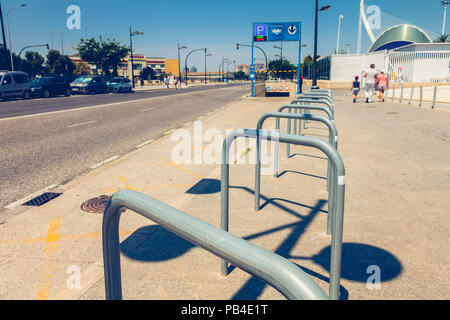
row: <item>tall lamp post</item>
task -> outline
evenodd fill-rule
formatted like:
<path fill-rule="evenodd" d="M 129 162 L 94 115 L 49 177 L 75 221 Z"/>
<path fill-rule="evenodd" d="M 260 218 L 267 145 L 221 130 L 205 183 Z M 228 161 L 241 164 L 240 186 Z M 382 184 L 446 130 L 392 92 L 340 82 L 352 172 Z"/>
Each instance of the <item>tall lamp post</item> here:
<path fill-rule="evenodd" d="M 320 10 L 318 7 L 318 0 L 316 0 L 315 7 L 315 23 L 314 44 L 314 48 L 313 69 L 313 74 L 312 89 L 317 89 L 317 45 L 318 25 L 318 15 L 319 11 L 325 11 L 329 9 L 331 7 L 328 5 L 323 6 Z"/>
<path fill-rule="evenodd" d="M 188 58 L 193 52 L 200 51 L 205 51 L 205 53 L 207 49 L 205 48 L 201 48 L 199 49 L 195 49 L 189 52 L 186 57 L 185 60 L 185 71 L 186 69 L 185 78 L 186 85 L 187 87 L 188 77 L 188 69 L 187 62 Z"/>
<path fill-rule="evenodd" d="M 178 63 L 179 79 L 180 83 L 181 81 L 181 72 L 180 68 L 181 70 L 180 65 L 180 50 L 185 49 L 187 49 L 187 47 L 185 46 L 180 47 L 179 44 L 177 44 L 178 48 Z"/>
<path fill-rule="evenodd" d="M 275 45 L 274 44 L 273 48 L 278 49 L 281 51 L 280 56 L 280 60 L 282 61 L 283 54 L 282 41 L 281 43 L 281 47 L 279 47 Z"/>
<path fill-rule="evenodd" d="M 1 4 L 0 2 L 0 19 L 2 31 L 3 47 L 6 51 L 7 49 L 7 47 L 4 27 L 3 16 Z"/>
<path fill-rule="evenodd" d="M 336 54 L 339 55 L 340 38 L 341 22 L 345 16 L 341 15 L 339 17 L 338 29 L 337 42 L 336 50 Z"/>
<path fill-rule="evenodd" d="M 211 53 L 207 54 L 207 50 L 205 47 L 205 58 L 204 56 L 205 60 L 205 76 L 204 81 L 206 86 L 207 82 L 207 74 L 206 61 L 207 63 L 206 59 L 208 56 L 212 56 L 212 54 Z"/>
<path fill-rule="evenodd" d="M 265 73 L 267 76 L 268 62 L 267 56 L 263 49 L 255 45 L 253 45 L 253 47 L 259 49 L 264 55 L 265 59 L 265 65 L 266 71 Z M 242 46 L 248 47 L 252 47 L 251 45 L 239 44 L 238 42 L 236 45 L 236 49 L 239 50 L 239 47 Z"/>
<path fill-rule="evenodd" d="M 20 7 L 24 7 L 27 5 L 25 4 L 22 4 L 15 6 L 9 9 L 6 16 L 7 23 L 8 29 L 9 44 L 10 50 L 11 69 L 13 72 L 14 70 L 13 55 L 12 51 L 11 38 L 9 20 L 9 13 L 13 10 Z"/>
<path fill-rule="evenodd" d="M 448 0 L 444 0 L 446 1 L 441 1 L 441 3 L 444 7 L 444 16 L 443 20 L 442 35 L 445 35 L 445 31 L 446 17 L 447 7 L 450 3 L 450 1 Z"/>
<path fill-rule="evenodd" d="M 131 29 L 131 25 L 129 29 L 130 39 L 130 48 L 131 66 L 131 78 L 133 90 L 135 88 L 134 77 L 134 68 L 133 51 L 132 38 L 133 36 L 142 35 L 145 33 L 137 31 L 132 32 Z"/>
<path fill-rule="evenodd" d="M 46 47 L 47 49 L 48 50 L 49 50 L 49 46 L 48 44 L 45 44 L 41 45 L 37 45 L 27 46 L 22 49 L 21 50 L 18 55 L 19 59 L 21 54 L 25 49 L 31 48 L 38 47 Z"/>

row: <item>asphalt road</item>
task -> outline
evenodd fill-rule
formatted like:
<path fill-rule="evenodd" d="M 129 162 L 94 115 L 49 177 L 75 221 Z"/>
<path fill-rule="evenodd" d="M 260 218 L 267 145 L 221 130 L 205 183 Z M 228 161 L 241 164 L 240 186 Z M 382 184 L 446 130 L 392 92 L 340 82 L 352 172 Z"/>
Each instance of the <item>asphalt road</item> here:
<path fill-rule="evenodd" d="M 131 94 L 60 97 L 48 99 L 19 100 L 0 103 L 0 144 L 1 148 L 0 159 L 0 183 L 2 187 L 0 197 L 0 212 L 5 212 L 4 207 L 51 185 L 60 185 L 89 170 L 93 166 L 109 158 L 126 154 L 147 141 L 158 138 L 168 131 L 182 126 L 241 97 L 249 92 L 249 85 L 225 86 L 221 85 L 190 88 L 179 91 L 171 90 L 155 90 Z"/>
<path fill-rule="evenodd" d="M 5 118 L 21 116 L 39 113 L 52 112 L 63 110 L 86 107 L 94 105 L 98 105 L 130 101 L 155 97 L 159 97 L 190 92 L 195 92 L 225 87 L 242 86 L 241 82 L 234 84 L 222 85 L 194 86 L 178 90 L 173 88 L 167 89 L 136 90 L 132 93 L 113 94 L 115 93 L 92 95 L 73 95 L 69 97 L 59 96 L 48 98 L 39 98 L 24 100 L 20 98 L 6 101 L 0 100 L 0 119 Z"/>

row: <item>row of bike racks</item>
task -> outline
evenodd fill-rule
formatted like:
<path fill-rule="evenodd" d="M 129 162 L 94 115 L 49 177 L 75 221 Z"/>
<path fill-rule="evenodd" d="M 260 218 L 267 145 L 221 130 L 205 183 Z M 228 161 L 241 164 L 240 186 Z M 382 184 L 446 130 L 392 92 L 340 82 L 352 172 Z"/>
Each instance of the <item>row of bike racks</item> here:
<path fill-rule="evenodd" d="M 221 173 L 221 226 L 218 228 L 148 196 L 126 189 L 114 193 L 106 206 L 103 217 L 102 234 L 105 287 L 106 300 L 122 299 L 122 288 L 120 258 L 119 227 L 120 215 L 125 209 L 129 209 L 157 223 L 164 228 L 219 257 L 221 261 L 221 275 L 228 275 L 228 263 L 260 278 L 276 289 L 288 299 L 339 299 L 342 247 L 344 205 L 345 197 L 345 168 L 341 157 L 337 152 L 337 133 L 334 123 L 334 106 L 331 91 L 315 90 L 296 98 L 291 104 L 282 107 L 276 112 L 264 114 L 258 122 L 256 129 L 237 129 L 227 136 L 223 143 Z M 329 208 L 327 232 L 331 234 L 331 252 L 329 296 L 305 273 L 296 265 L 285 258 L 228 233 L 229 211 L 229 150 L 233 141 L 240 137 L 256 139 L 257 153 L 255 171 L 255 210 L 259 212 L 261 162 L 260 141 L 264 140 L 311 147 L 321 150 L 328 158 Z M 277 118 L 277 130 L 281 118 L 297 121 L 318 121 L 327 125 L 330 133 L 328 142 L 316 137 L 302 136 L 296 131 L 292 135 L 289 126 L 287 134 L 281 134 L 277 131 L 262 131 L 263 122 L 269 118 Z M 328 118 L 308 113 L 312 110 L 320 110 L 326 113 Z M 311 105 L 315 102 L 326 106 Z M 293 109 L 304 113 L 292 113 Z M 281 112 L 289 108 L 289 113 Z"/>
<path fill-rule="evenodd" d="M 274 177 L 278 177 L 278 143 L 286 143 L 288 147 L 292 144 L 306 146 L 321 150 L 328 157 L 327 186 L 329 190 L 328 207 L 327 233 L 332 235 L 331 244 L 330 283 L 329 292 L 330 299 L 339 299 L 343 227 L 344 204 L 345 196 L 345 169 L 342 159 L 337 151 L 338 135 L 334 122 L 334 103 L 331 91 L 318 91 L 314 90 L 296 98 L 290 104 L 281 106 L 277 112 L 270 112 L 263 115 L 258 121 L 256 130 L 246 129 L 234 130 L 225 140 L 222 147 L 221 206 L 221 229 L 228 232 L 229 218 L 229 152 L 232 142 L 236 139 L 242 137 L 256 139 L 255 194 L 255 211 L 259 211 L 260 207 L 261 175 L 261 159 L 260 140 L 267 140 L 275 142 L 275 164 Z M 296 121 L 316 121 L 324 123 L 329 128 L 329 138 L 328 142 L 315 137 L 305 136 L 300 135 L 301 125 L 295 126 Z M 268 118 L 276 118 L 276 131 L 262 131 L 263 125 Z M 280 119 L 288 119 L 288 134 L 279 133 L 280 125 Z M 228 275 L 228 262 L 223 258 L 221 265 L 221 275 Z M 311 109 L 324 112 L 328 117 L 310 114 Z M 294 120 L 294 133 L 291 132 L 290 120 Z M 290 157 L 290 150 L 287 148 L 287 156 Z M 284 112 L 287 108 L 289 112 Z M 313 103 L 322 105 L 314 105 Z"/>

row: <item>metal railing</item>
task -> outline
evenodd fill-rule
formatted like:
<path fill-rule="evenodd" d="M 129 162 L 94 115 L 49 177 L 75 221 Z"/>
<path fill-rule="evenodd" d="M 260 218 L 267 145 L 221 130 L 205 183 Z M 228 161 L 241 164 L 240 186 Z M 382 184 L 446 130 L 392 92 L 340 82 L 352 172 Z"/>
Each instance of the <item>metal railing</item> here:
<path fill-rule="evenodd" d="M 121 213 L 127 208 L 157 223 L 162 227 L 229 262 L 245 271 L 262 279 L 289 299 L 329 299 L 318 285 L 296 265 L 282 257 L 252 244 L 227 232 L 150 197 L 131 190 L 122 190 L 115 193 L 108 202 L 104 212 L 102 231 L 105 288 L 106 300 L 117 300 L 122 299 L 122 292 L 119 237 L 119 223 Z M 335 259 L 340 258 L 335 251 L 331 251 Z M 336 271 L 334 271 L 333 284 L 336 280 Z"/>
<path fill-rule="evenodd" d="M 258 146 L 260 139 L 271 140 L 298 145 L 307 146 L 318 149 L 325 153 L 330 160 L 335 174 L 333 183 L 335 198 L 331 207 L 329 207 L 329 215 L 331 219 L 331 225 L 332 229 L 330 273 L 330 281 L 329 294 L 331 299 L 339 299 L 342 246 L 343 224 L 345 193 L 345 169 L 342 159 L 333 146 L 327 142 L 315 137 L 307 137 L 294 135 L 273 133 L 259 130 L 241 129 L 236 129 L 224 139 L 222 150 L 221 185 L 221 229 L 228 232 L 229 220 L 229 150 L 232 143 L 237 137 L 256 138 Z M 260 196 L 260 180 L 256 179 L 260 177 L 261 163 L 260 155 L 258 152 L 256 156 L 257 161 L 256 165 L 255 190 L 255 207 L 259 208 Z M 221 265 L 221 275 L 228 275 L 228 264 L 226 260 L 222 258 Z"/>

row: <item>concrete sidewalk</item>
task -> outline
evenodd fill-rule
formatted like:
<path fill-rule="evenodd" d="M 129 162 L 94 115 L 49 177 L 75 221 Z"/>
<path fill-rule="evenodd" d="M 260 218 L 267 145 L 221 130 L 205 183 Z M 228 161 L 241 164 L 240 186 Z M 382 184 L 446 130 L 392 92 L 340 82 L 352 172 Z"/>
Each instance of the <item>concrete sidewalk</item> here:
<path fill-rule="evenodd" d="M 341 299 L 449 299 L 449 254 L 450 154 L 450 117 L 447 112 L 421 109 L 406 105 L 388 103 L 352 104 L 347 92 L 335 91 L 336 124 L 339 134 L 339 151 L 346 167 L 346 193 L 341 291 Z M 180 141 L 171 141 L 173 131 L 125 156 L 94 170 L 54 190 L 64 194 L 42 206 L 30 209 L 16 208 L 0 218 L 0 299 L 105 299 L 104 288 L 101 237 L 102 214 L 84 212 L 79 206 L 86 200 L 127 188 L 146 194 L 216 226 L 220 224 L 220 164 L 174 164 L 171 153 Z M 254 166 L 249 163 L 230 166 L 230 232 L 289 259 L 297 264 L 328 293 L 330 236 L 326 234 L 327 209 L 326 172 L 327 161 L 323 154 L 310 148 L 292 147 L 293 156 L 287 159 L 283 145 L 280 149 L 280 173 L 278 178 L 262 176 L 262 211 L 253 211 Z M 161 228 L 152 222 L 128 210 L 121 217 L 122 281 L 124 299 L 283 299 L 282 295 L 258 279 L 235 268 L 227 277 L 221 277 L 218 258 Z M 244 98 L 200 118 L 203 134 L 210 129 L 224 131 L 238 128 L 255 128 L 258 119 L 265 112 L 273 111 L 293 98 Z M 305 134 L 328 139 L 326 127 L 310 122 Z M 380 289 L 369 289 L 367 283 L 378 269 L 381 274 Z M 238 148 L 237 157 L 251 157 L 251 145 Z M 193 135 L 198 123 L 187 123 L 184 128 Z M 209 149 L 206 142 L 202 145 L 192 145 L 191 151 Z M 275 128 L 273 119 L 266 122 L 265 128 Z M 81 275 L 81 286 L 77 288 L 77 272 Z"/>

